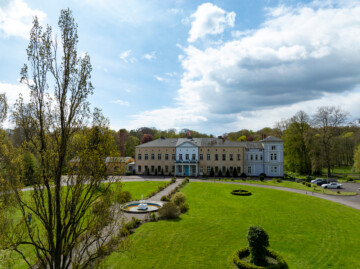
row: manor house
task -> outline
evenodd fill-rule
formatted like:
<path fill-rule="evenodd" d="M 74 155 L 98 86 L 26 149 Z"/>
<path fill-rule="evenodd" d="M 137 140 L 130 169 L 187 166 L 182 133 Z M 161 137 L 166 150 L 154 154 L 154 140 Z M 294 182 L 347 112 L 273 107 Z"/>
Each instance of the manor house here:
<path fill-rule="evenodd" d="M 270 136 L 258 142 L 236 142 L 227 140 L 221 137 L 215 138 L 162 138 L 140 145 L 135 148 L 135 170 L 137 174 L 164 175 L 187 176 L 209 176 L 212 170 L 217 177 L 220 171 L 224 177 L 228 170 L 232 177 L 235 169 L 237 175 L 245 174 L 247 176 L 258 176 L 263 173 L 267 176 L 274 177 L 283 177 L 283 140 Z"/>

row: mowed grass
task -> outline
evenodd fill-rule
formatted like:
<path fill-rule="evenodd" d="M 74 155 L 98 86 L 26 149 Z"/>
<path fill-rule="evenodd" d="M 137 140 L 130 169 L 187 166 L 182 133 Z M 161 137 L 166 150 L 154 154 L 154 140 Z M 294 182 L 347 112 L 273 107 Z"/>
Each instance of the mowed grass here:
<path fill-rule="evenodd" d="M 131 193 L 132 200 L 137 200 L 141 199 L 141 194 L 145 197 L 152 193 L 152 192 L 157 190 L 159 186 L 165 186 L 169 181 L 140 181 L 138 182 L 122 182 L 122 190 L 125 190 Z M 21 257 L 16 253 L 11 254 L 11 259 L 13 259 L 14 263 L 10 268 L 28 268 L 28 267 Z M 34 256 L 35 252 L 32 247 L 28 246 L 29 247 L 21 247 L 27 257 L 34 257 L 31 259 L 35 261 L 36 257 Z M 14 212 L 14 218 L 17 219 L 21 218 L 21 214 L 19 210 L 19 212 Z M 24 192 L 25 197 L 30 197 L 26 199 L 30 199 L 31 191 Z M 2 256 L 0 250 L 0 268 L 2 268 L 1 260 Z"/>
<path fill-rule="evenodd" d="M 230 195 L 230 191 L 239 187 L 226 184 L 215 184 L 207 182 L 191 182 L 184 187 L 183 191 L 186 195 L 190 210 L 178 220 L 172 221 L 163 221 L 147 223 L 138 228 L 131 237 L 133 244 L 130 250 L 126 254 L 113 252 L 104 262 L 102 268 L 233 268 L 232 255 L 236 249 L 247 246 L 246 236 L 249 226 L 256 225 L 261 226 L 268 232 L 270 239 L 270 246 L 284 257 L 290 268 L 297 268 L 301 269 L 310 268 L 318 269 L 323 268 L 359 268 L 360 232 L 360 211 L 328 201 L 313 197 L 283 191 L 266 189 L 258 187 L 241 187 L 252 192 L 251 196 L 246 197 Z"/>

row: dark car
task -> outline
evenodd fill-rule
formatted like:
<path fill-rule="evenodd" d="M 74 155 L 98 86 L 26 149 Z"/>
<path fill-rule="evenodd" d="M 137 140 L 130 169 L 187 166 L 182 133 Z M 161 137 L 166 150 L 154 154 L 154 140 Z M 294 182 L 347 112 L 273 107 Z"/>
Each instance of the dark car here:
<path fill-rule="evenodd" d="M 315 183 L 319 186 L 324 185 L 322 184 L 327 184 L 328 183 L 327 180 L 320 180 L 322 181 L 318 181 Z"/>

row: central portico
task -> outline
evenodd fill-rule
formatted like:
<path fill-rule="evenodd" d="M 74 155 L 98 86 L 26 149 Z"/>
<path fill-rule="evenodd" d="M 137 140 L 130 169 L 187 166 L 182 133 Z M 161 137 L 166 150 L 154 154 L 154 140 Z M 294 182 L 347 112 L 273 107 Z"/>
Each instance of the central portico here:
<path fill-rule="evenodd" d="M 180 139 L 177 141 L 176 148 L 175 174 L 177 176 L 197 176 L 198 172 L 198 146 L 196 142 L 192 139 L 186 138 L 188 139 Z"/>

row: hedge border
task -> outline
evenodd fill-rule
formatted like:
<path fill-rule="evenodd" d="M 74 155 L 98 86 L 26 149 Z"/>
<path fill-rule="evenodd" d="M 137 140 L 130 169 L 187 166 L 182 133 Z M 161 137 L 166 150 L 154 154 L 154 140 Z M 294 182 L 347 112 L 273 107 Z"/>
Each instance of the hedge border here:
<path fill-rule="evenodd" d="M 282 256 L 273 250 L 269 249 L 267 249 L 267 256 L 268 256 L 275 259 L 278 263 L 278 264 L 265 267 L 259 266 L 254 265 L 241 260 L 241 258 L 244 258 L 250 255 L 250 247 L 246 247 L 244 248 L 238 249 L 233 255 L 233 261 L 235 264 L 240 269 L 288 269 L 288 266 Z"/>
<path fill-rule="evenodd" d="M 235 190 L 231 191 L 231 194 L 241 196 L 250 196 L 252 193 L 249 191 L 241 189 L 237 189 L 239 190 Z"/>

